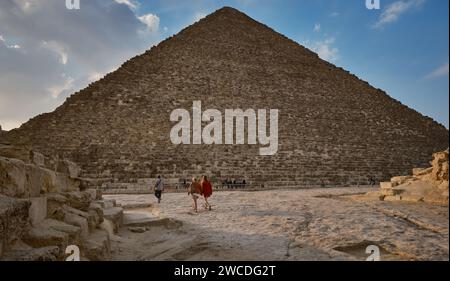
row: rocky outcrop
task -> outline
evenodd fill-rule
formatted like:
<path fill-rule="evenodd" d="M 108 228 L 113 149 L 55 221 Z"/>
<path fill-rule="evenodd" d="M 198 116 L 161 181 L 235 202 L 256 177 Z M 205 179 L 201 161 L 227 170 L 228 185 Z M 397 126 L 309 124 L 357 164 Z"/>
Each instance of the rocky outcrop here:
<path fill-rule="evenodd" d="M 111 253 L 109 233 L 103 229 L 104 222 L 109 223 L 116 232 L 120 226 L 123 214 L 122 209 L 113 202 L 102 200 L 102 194 L 97 190 L 80 190 L 80 169 L 75 163 L 62 159 L 53 159 L 29 150 L 25 147 L 20 147 L 0 145 L 0 260 L 37 260 L 41 261 L 62 260 L 66 257 L 65 249 L 70 245 L 77 245 L 80 249 L 82 258 L 86 260 L 110 260 Z"/>
<path fill-rule="evenodd" d="M 388 182 L 381 182 L 380 185 L 379 199 L 388 201 L 428 202 L 433 204 L 448 205 L 449 201 L 449 161 L 448 157 L 449 153 L 448 148 L 447 150 L 433 154 L 433 159 L 430 163 L 432 166 L 428 168 L 414 168 L 411 176 L 402 176 L 394 177 Z"/>

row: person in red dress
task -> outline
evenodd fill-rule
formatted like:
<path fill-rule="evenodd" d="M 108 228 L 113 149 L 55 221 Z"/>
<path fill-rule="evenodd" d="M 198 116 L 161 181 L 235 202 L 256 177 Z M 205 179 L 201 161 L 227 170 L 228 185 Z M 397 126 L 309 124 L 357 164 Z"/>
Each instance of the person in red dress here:
<path fill-rule="evenodd" d="M 211 206 L 208 201 L 208 198 L 211 197 L 212 193 L 212 186 L 210 182 L 208 181 L 206 176 L 202 176 L 201 184 L 203 195 L 205 202 L 205 209 L 207 209 L 211 210 Z"/>

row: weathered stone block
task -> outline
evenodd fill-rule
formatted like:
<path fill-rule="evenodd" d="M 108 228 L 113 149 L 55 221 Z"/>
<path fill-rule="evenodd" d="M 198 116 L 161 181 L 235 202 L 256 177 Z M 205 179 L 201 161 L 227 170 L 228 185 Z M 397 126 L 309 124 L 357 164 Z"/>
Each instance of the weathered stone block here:
<path fill-rule="evenodd" d="M 392 187 L 394 187 L 405 184 L 406 183 L 409 181 L 415 180 L 414 179 L 414 177 L 410 176 L 399 176 L 391 178 L 391 183 Z"/>
<path fill-rule="evenodd" d="M 29 228 L 28 214 L 31 203 L 27 200 L 23 200 L 4 196 L 0 194 L 0 257 L 2 256 L 3 252 L 7 250 L 9 245 L 14 241 L 19 239 L 25 235 Z"/>
<path fill-rule="evenodd" d="M 54 219 L 59 220 L 63 220 L 64 218 L 64 213 L 63 209 L 64 205 L 66 205 L 67 201 L 66 197 L 58 193 L 48 193 L 50 194 L 46 194 L 47 200 L 47 216 Z"/>
<path fill-rule="evenodd" d="M 83 246 L 82 254 L 88 259 L 92 261 L 107 261 L 111 259 L 111 249 L 109 237 L 108 233 L 102 230 L 96 230 L 84 241 Z"/>
<path fill-rule="evenodd" d="M 81 168 L 75 163 L 71 161 L 65 159 L 63 160 L 57 161 L 57 166 L 56 170 L 57 172 L 65 174 L 69 176 L 70 178 L 75 179 L 79 177 L 81 172 Z"/>
<path fill-rule="evenodd" d="M 391 182 L 380 182 L 380 187 L 382 190 L 385 189 L 391 189 L 393 187 Z"/>
<path fill-rule="evenodd" d="M 37 226 L 40 223 L 47 218 L 47 197 L 43 196 L 44 197 L 38 197 L 30 198 L 31 204 L 29 211 L 29 217 L 30 221 L 33 226 Z"/>
<path fill-rule="evenodd" d="M 415 168 L 412 170 L 412 174 L 415 176 L 423 176 L 431 173 L 432 171 L 432 167 L 428 167 L 430 168 Z"/>
<path fill-rule="evenodd" d="M 112 222 L 113 226 L 114 233 L 117 233 L 119 229 L 123 222 L 123 208 L 119 207 L 111 207 L 113 208 L 108 208 L 103 210 L 104 219 L 106 219 Z"/>
<path fill-rule="evenodd" d="M 68 244 L 69 238 L 69 234 L 50 228 L 43 227 L 39 226 L 40 227 L 35 227 L 31 228 L 29 232 L 23 237 L 23 241 L 29 245 L 35 248 L 53 246 L 58 246 L 60 250 L 60 254 L 62 254 Z"/>

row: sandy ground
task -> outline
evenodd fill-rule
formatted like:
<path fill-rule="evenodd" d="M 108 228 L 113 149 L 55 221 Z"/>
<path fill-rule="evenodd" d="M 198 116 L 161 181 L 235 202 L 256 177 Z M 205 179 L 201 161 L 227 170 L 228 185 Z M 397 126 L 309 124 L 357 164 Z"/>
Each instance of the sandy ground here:
<path fill-rule="evenodd" d="M 125 207 L 141 207 L 141 209 L 129 209 L 125 211 L 125 225 L 112 242 L 113 259 L 118 260 L 361 260 L 365 260 L 369 255 L 365 253 L 367 246 L 376 244 L 381 250 L 381 260 L 449 260 L 449 217 L 448 208 L 423 204 L 410 204 L 363 199 L 356 195 L 370 191 L 366 188 L 338 188 L 334 189 L 286 190 L 248 192 L 236 191 L 215 192 L 211 200 L 213 211 L 201 209 L 198 214 L 192 212 L 192 200 L 185 194 L 163 194 L 163 203 L 157 204 L 153 195 L 107 195 L 103 197 L 116 199 L 118 203 Z M 143 233 L 130 232 L 130 227 L 139 227 Z M 150 207 L 143 208 L 146 204 Z"/>

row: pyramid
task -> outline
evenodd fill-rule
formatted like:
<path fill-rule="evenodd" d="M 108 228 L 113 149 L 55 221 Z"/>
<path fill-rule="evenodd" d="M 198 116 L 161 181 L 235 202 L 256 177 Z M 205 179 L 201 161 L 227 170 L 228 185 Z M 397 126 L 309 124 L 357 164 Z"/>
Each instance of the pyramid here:
<path fill-rule="evenodd" d="M 370 178 L 381 181 L 396 175 L 409 175 L 413 167 L 427 166 L 433 152 L 445 150 L 448 146 L 448 129 L 411 109 L 343 69 L 320 59 L 317 54 L 232 8 L 224 7 L 125 63 L 117 70 L 71 96 L 53 112 L 37 116 L 17 129 L 1 135 L 0 142 L 28 146 L 47 155 L 57 155 L 76 161 L 83 169 L 83 176 L 107 187 L 137 184 L 160 174 L 166 178 L 174 180 L 207 174 L 216 182 L 226 179 L 244 179 L 249 183 L 276 187 L 287 186 L 305 187 L 326 186 L 344 186 L 367 183 Z M 201 101 L 203 109 L 279 109 L 278 152 L 272 156 L 258 155 L 259 145 L 173 145 L 169 136 L 174 123 L 170 121 L 170 113 L 177 108 L 191 109 L 194 101 Z"/>

